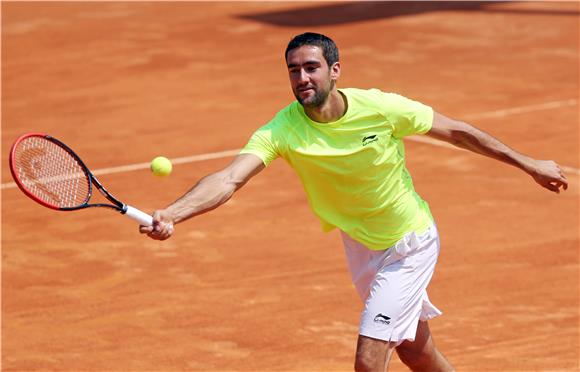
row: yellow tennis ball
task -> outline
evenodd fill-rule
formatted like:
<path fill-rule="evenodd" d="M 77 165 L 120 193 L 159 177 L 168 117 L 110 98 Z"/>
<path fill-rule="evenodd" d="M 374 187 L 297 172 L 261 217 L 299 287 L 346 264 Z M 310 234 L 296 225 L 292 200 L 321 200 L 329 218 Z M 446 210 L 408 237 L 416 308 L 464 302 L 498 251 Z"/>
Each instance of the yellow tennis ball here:
<path fill-rule="evenodd" d="M 151 165 L 150 163 L 150 168 L 154 175 L 161 177 L 163 177 L 167 176 L 171 173 L 172 169 L 172 165 L 171 161 L 167 158 L 162 156 L 158 156 L 152 160 Z"/>

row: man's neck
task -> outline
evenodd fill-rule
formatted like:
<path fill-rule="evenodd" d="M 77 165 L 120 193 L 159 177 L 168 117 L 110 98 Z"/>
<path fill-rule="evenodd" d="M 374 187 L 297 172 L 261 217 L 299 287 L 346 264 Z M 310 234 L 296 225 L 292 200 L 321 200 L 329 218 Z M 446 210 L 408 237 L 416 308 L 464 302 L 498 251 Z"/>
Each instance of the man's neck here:
<path fill-rule="evenodd" d="M 315 107 L 304 107 L 304 110 L 307 116 L 313 121 L 321 123 L 327 123 L 336 121 L 342 117 L 346 113 L 347 105 L 346 98 L 337 89 L 333 89 L 330 93 L 326 101 L 321 106 Z"/>

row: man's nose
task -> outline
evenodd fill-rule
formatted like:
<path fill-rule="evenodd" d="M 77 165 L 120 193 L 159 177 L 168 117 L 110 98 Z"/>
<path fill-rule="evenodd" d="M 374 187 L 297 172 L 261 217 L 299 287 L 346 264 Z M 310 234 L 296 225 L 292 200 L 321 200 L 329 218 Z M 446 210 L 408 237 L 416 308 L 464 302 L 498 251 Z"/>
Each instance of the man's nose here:
<path fill-rule="evenodd" d="M 299 83 L 304 84 L 302 83 L 307 83 L 309 81 L 309 77 L 305 70 L 303 69 L 300 70 L 299 79 Z"/>

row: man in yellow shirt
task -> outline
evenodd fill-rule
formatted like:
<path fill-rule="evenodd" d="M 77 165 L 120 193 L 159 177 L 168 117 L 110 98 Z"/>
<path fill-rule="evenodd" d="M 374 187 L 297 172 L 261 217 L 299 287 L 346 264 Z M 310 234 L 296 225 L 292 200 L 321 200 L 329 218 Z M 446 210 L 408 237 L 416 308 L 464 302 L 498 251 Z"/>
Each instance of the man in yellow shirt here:
<path fill-rule="evenodd" d="M 324 230 L 340 229 L 353 282 L 365 305 L 361 317 L 355 364 L 356 371 L 385 371 L 394 349 L 403 362 L 413 370 L 438 371 L 452 371 L 452 366 L 434 346 L 427 321 L 441 313 L 429 300 L 426 289 L 433 273 L 439 250 L 437 230 L 427 204 L 415 191 L 405 164 L 403 137 L 414 134 L 423 134 L 507 163 L 525 171 L 540 185 L 555 193 L 567 188 L 567 181 L 560 168 L 555 162 L 534 159 L 516 152 L 489 135 L 468 124 L 445 117 L 423 104 L 398 95 L 377 90 L 338 89 L 336 84 L 341 72 L 337 48 L 332 40 L 322 34 L 304 33 L 290 40 L 285 54 L 291 86 L 296 100 L 282 110 L 267 124 L 256 131 L 239 155 L 224 169 L 203 178 L 188 192 L 168 207 L 154 212 L 154 226 L 140 227 L 140 231 L 154 239 L 165 240 L 173 234 L 174 225 L 194 216 L 207 212 L 226 202 L 236 191 L 278 157 L 282 157 L 294 169 L 301 180 L 311 208 L 320 220 Z"/>

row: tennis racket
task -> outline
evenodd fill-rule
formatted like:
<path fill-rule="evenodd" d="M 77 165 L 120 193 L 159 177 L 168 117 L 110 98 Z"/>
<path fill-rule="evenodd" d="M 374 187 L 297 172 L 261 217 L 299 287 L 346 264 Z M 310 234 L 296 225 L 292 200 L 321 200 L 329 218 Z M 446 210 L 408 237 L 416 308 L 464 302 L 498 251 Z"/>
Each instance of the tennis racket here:
<path fill-rule="evenodd" d="M 71 211 L 94 207 L 103 207 L 115 210 L 137 221 L 142 225 L 152 226 L 152 216 L 121 202 L 115 198 L 107 191 L 90 171 L 77 154 L 65 144 L 53 137 L 40 133 L 29 133 L 18 138 L 11 148 L 9 160 L 11 173 L 17 185 L 28 197 L 42 205 L 49 208 L 62 211 Z M 90 204 L 90 200 L 93 195 L 93 186 L 95 186 L 98 190 L 111 204 L 96 203 Z"/>

